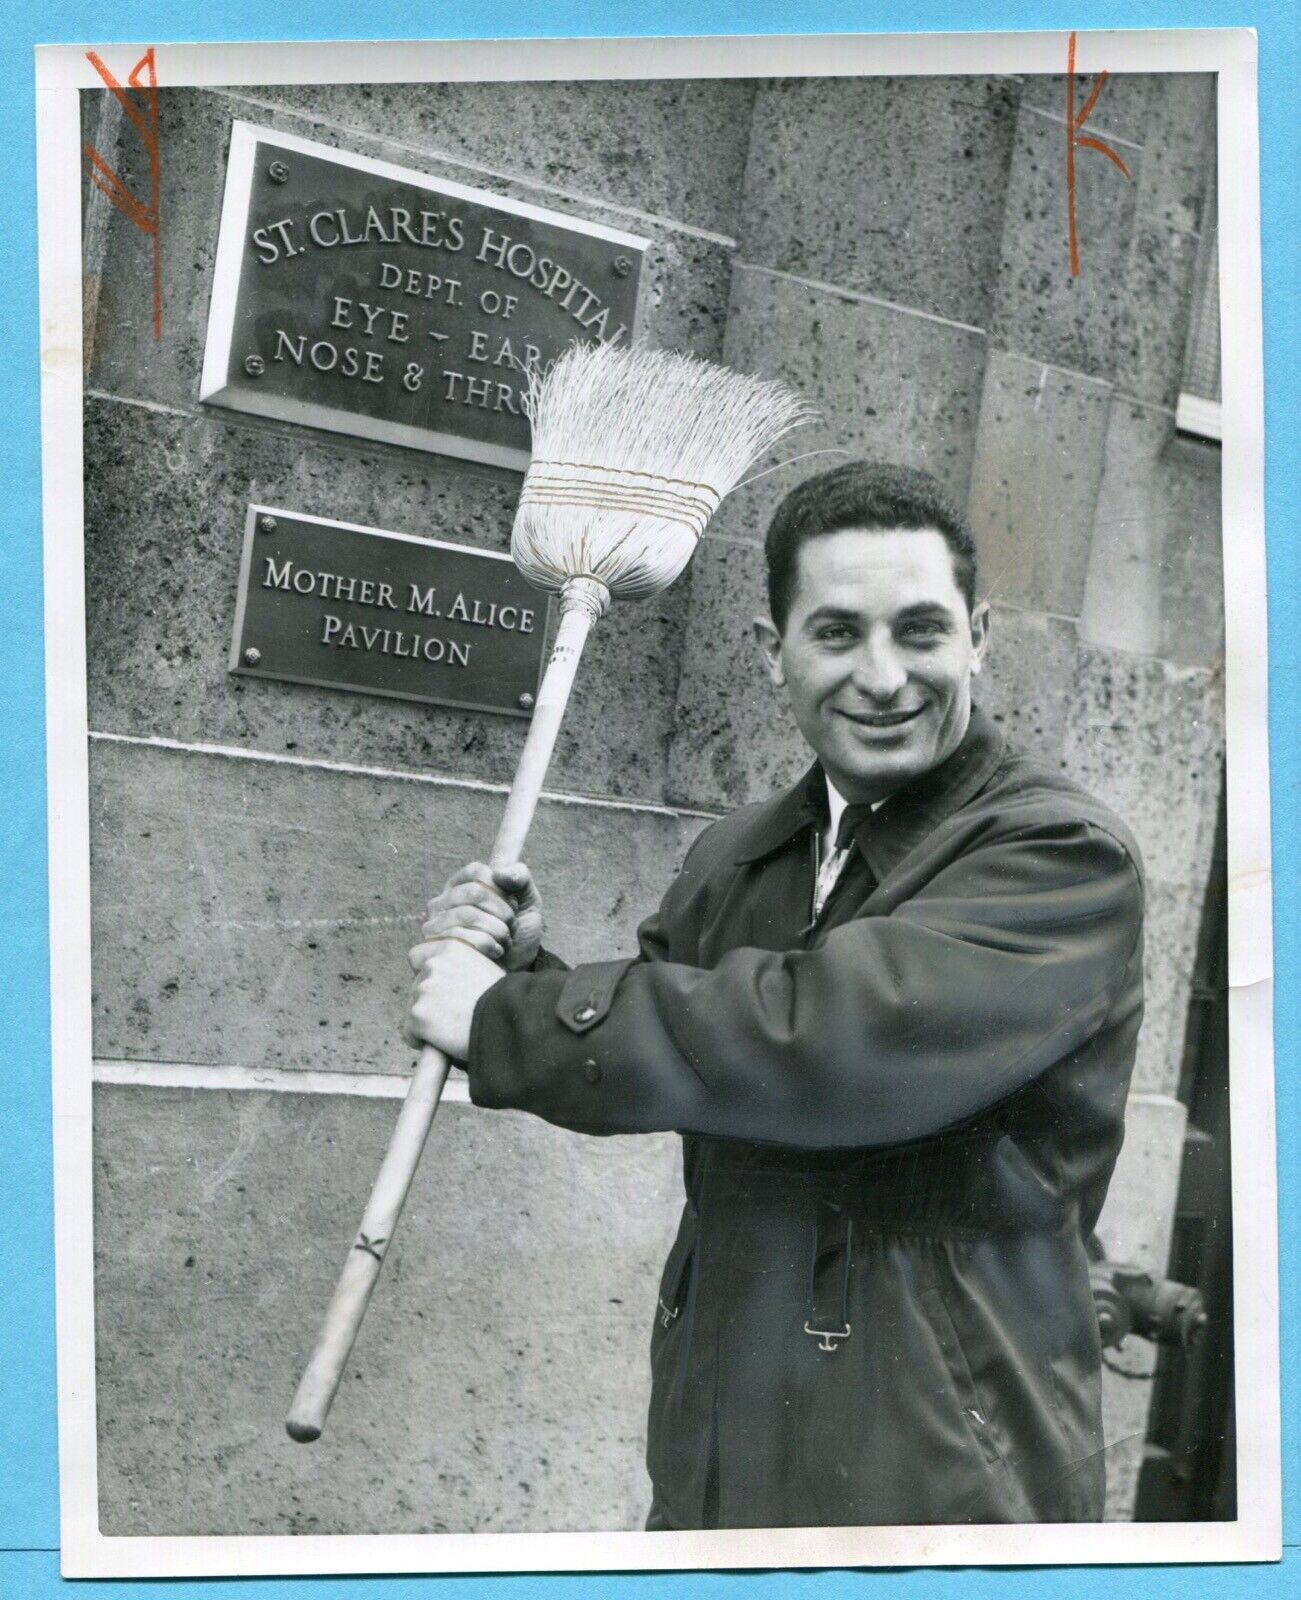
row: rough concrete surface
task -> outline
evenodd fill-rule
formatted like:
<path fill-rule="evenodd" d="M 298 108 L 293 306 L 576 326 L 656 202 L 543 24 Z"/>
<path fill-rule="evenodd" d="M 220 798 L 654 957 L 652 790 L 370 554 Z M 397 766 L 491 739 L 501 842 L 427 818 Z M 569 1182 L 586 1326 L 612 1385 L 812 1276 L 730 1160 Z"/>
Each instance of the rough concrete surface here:
<path fill-rule="evenodd" d="M 95 1093 L 97 1392 L 102 1532 L 111 1534 L 468 1532 L 636 1528 L 650 1497 L 642 1460 L 649 1369 L 646 1357 L 658 1277 L 680 1206 L 679 1160 L 675 1138 L 597 1140 L 561 1133 L 533 1119 L 452 1105 L 441 1109 L 325 1435 L 309 1448 L 289 1442 L 282 1422 L 392 1128 L 397 1103 L 294 1095 L 100 1087 Z"/>
<path fill-rule="evenodd" d="M 258 86 L 255 101 L 239 113 L 249 121 L 262 122 L 266 105 L 297 112 L 310 121 L 330 124 L 350 136 L 359 131 L 426 156 L 431 153 L 492 170 L 470 181 L 498 191 L 503 175 L 634 209 L 726 235 L 735 235 L 756 82 L 738 79 L 415 84 L 408 85 Z"/>
<path fill-rule="evenodd" d="M 1221 526 L 1221 453 L 1219 447 L 1175 433 L 1171 414 L 1119 398 L 1113 402 L 1107 430 L 1104 472 L 1097 499 L 1080 632 L 1094 643 L 1185 664 L 1221 670 L 1224 658 L 1223 557 Z"/>
<path fill-rule="evenodd" d="M 1166 530 L 1162 457 L 1173 437 L 1173 418 L 1164 411 L 1117 397 L 1108 415 L 1102 477 L 1098 490 L 1080 626 L 1082 636 L 1096 644 L 1143 655 L 1156 655 L 1162 632 L 1162 616 L 1166 581 L 1162 557 Z M 1199 542 L 1200 528 L 1180 529 L 1170 543 Z"/>
<path fill-rule="evenodd" d="M 787 784 L 809 765 L 812 756 L 796 729 L 785 704 L 769 684 L 752 631 L 751 619 L 767 612 L 763 555 L 755 546 L 707 536 L 695 555 L 675 733 L 670 752 L 668 794 L 674 803 L 721 810 L 764 797 Z"/>
<path fill-rule="evenodd" d="M 1206 895 L 1205 885 L 1179 886 L 1148 879 L 1145 910 L 1145 1009 L 1133 1080 L 1134 1090 L 1144 1093 L 1174 1095 L 1179 1087 L 1202 908 Z"/>
<path fill-rule="evenodd" d="M 94 400 L 86 407 L 87 642 L 90 727 L 98 730 L 240 746 L 317 758 L 509 782 L 528 726 L 522 719 L 233 675 L 227 670 L 247 506 L 252 501 L 497 551 L 508 549 L 519 476 L 501 470 L 470 471 L 416 452 L 304 443 L 285 429 L 170 416 Z M 681 585 L 648 602 L 616 606 L 592 633 L 551 768 L 551 783 L 582 792 L 660 799 L 679 668 L 679 635 L 687 597 Z"/>
<path fill-rule="evenodd" d="M 399 1036 L 412 978 L 405 953 L 418 939 L 426 901 L 465 860 L 485 855 L 505 801 L 502 793 L 96 741 L 92 748 L 91 851 L 95 1053 L 101 1057 L 349 1071 L 400 1072 L 413 1060 Z M 635 952 L 635 924 L 656 906 L 702 819 L 543 801 L 526 853 L 545 901 L 548 945 L 567 961 L 608 959 Z"/>
<path fill-rule="evenodd" d="M 985 341 L 981 335 L 756 268 L 736 268 L 724 354 L 731 365 L 785 379 L 816 407 L 822 420 L 791 435 L 774 454 L 774 460 L 790 460 L 818 450 L 840 453 L 799 460 L 729 497 L 714 520 L 715 532 L 760 541 L 776 504 L 797 482 L 850 456 L 865 456 L 922 468 L 934 474 L 961 503 L 966 499 L 985 360 Z"/>
<path fill-rule="evenodd" d="M 1078 674 L 1068 716 L 1064 764 L 1073 777 L 1112 806 L 1134 831 L 1152 879 L 1202 889 L 1208 877 L 1223 758 L 1222 702 L 1218 682 L 1207 672 L 1081 644 Z"/>
<path fill-rule="evenodd" d="M 1087 123 L 1087 130 L 1104 138 L 1111 136 L 1132 144 L 1143 144 L 1155 104 L 1161 95 L 1164 74 L 1112 72 L 1108 69 L 1108 79 Z M 1066 104 L 1066 78 L 1063 74 L 1026 74 L 1021 76 L 1021 104 L 1046 113 L 1048 118 L 1058 122 L 1064 149 Z M 1107 68 L 1104 40 L 1091 40 L 1086 36 L 1077 43 L 1075 110 L 1077 118 L 1098 73 Z M 1066 41 L 1062 40 L 1062 65 L 1066 63 Z"/>
<path fill-rule="evenodd" d="M 982 591 L 995 600 L 1063 616 L 1080 615 L 1110 407 L 1110 386 L 992 348 L 987 360 L 972 471 L 968 512 L 980 552 Z"/>
<path fill-rule="evenodd" d="M 1126 1115 L 1126 1139 L 1097 1231 L 1109 1260 L 1164 1275 L 1173 1226 L 1186 1112 L 1179 1102 L 1160 1095 L 1139 1095 L 1130 1100 Z M 1104 1430 L 1106 1439 L 1107 1516 L 1124 1520 L 1133 1504 L 1146 1436 L 1150 1384 L 1103 1367 Z M 1133 1375 L 1151 1375 L 1157 1352 L 1147 1341 L 1130 1338 L 1118 1352 L 1108 1352 L 1107 1360 Z"/>
<path fill-rule="evenodd" d="M 1117 320 L 1114 377 L 1119 390 L 1152 404 L 1174 409 L 1181 386 L 1191 309 L 1190 293 L 1199 244 L 1195 234 L 1139 219 L 1135 226 L 1124 269 L 1126 291 L 1121 313 Z"/>
<path fill-rule="evenodd" d="M 1216 138 L 1214 116 L 1216 85 L 1215 74 L 1171 73 L 1157 78 L 1144 131 L 1144 159 L 1137 197 L 1137 214 L 1147 221 L 1188 232 L 1199 232 L 1205 219 L 1205 203 Z"/>
<path fill-rule="evenodd" d="M 991 609 L 987 655 L 980 674 L 973 684 L 973 697 L 1002 728 L 1011 742 L 1052 765 L 1057 764 L 1064 741 L 1071 679 L 1075 668 L 1077 646 L 1074 627 L 1067 619 L 999 604 L 996 597 Z"/>
<path fill-rule="evenodd" d="M 1177 434 L 1170 439 L 1160 459 L 1160 498 L 1164 513 L 1161 567 L 1162 591 L 1160 654 L 1168 660 L 1222 670 L 1224 662 L 1224 541 L 1222 533 L 1221 452 L 1216 445 Z"/>
<path fill-rule="evenodd" d="M 112 394 L 189 409 L 197 403 L 231 121 L 239 118 L 478 187 L 482 175 L 442 159 L 417 159 L 409 149 L 267 108 L 252 117 L 248 105 L 215 91 L 173 90 L 159 93 L 160 146 L 168 151 L 162 167 L 160 207 L 169 220 L 162 256 L 163 338 L 154 340 L 150 297 L 151 247 L 145 236 L 114 209 L 109 218 L 104 259 L 87 267 L 103 279 L 87 383 Z M 663 226 L 648 230 L 652 242 L 643 262 L 637 328 L 648 342 L 717 355 L 725 313 L 732 246 Z M 565 200 L 523 182 L 496 181 L 493 191 L 573 216 L 637 232 L 622 211 L 611 212 L 597 201 Z M 127 136 L 110 154 L 125 183 L 148 186 L 142 145 Z"/>
<path fill-rule="evenodd" d="M 1004 348 L 1094 377 L 1112 378 L 1115 364 L 1116 323 L 1123 309 L 1126 258 L 1135 205 L 1134 184 L 1100 153 L 1084 150 L 1076 164 L 1076 217 L 1081 272 L 1072 277 L 1065 213 L 1065 133 L 1063 124 L 1021 106 L 1004 210 L 1003 248 L 990 328 L 991 340 Z M 1125 148 L 1122 154 L 1132 173 L 1138 171 L 1144 152 Z"/>
<path fill-rule="evenodd" d="M 742 259 L 859 291 L 979 327 L 987 326 L 990 292 L 999 252 L 1003 205 L 1016 107 L 1008 79 L 938 77 L 915 80 L 868 76 L 860 79 L 783 80 L 761 88 L 755 106 L 740 241 Z"/>

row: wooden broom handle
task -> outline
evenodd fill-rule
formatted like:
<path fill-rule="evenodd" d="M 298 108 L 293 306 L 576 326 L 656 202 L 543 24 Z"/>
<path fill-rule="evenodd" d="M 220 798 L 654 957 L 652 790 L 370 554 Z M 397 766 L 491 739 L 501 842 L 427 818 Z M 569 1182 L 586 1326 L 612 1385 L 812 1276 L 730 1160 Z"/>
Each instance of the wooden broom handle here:
<path fill-rule="evenodd" d="M 343 1266 L 313 1353 L 301 1379 L 285 1426 L 291 1438 L 304 1444 L 319 1438 L 396 1227 L 441 1097 L 451 1062 L 439 1050 L 424 1046 L 353 1245 Z M 571 579 L 563 592 L 557 637 L 539 691 L 534 714 L 491 853 L 490 864 L 495 870 L 518 862 L 533 817 L 588 632 L 609 602 L 608 590 L 593 579 Z"/>

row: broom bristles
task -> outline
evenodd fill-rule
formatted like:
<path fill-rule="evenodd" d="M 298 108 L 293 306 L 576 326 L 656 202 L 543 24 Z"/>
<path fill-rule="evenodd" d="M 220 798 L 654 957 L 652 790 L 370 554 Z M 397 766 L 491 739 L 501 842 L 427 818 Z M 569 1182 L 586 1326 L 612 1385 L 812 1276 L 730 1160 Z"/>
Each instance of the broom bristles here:
<path fill-rule="evenodd" d="M 637 347 L 573 344 L 544 372 L 531 372 L 526 407 L 533 429 L 533 458 L 522 490 L 512 538 L 512 554 L 526 577 L 545 589 L 558 590 L 575 577 L 595 578 L 617 598 L 639 598 L 662 590 L 682 571 L 718 502 L 775 442 L 815 415 L 790 388 L 779 382 L 737 373 L 691 356 Z"/>

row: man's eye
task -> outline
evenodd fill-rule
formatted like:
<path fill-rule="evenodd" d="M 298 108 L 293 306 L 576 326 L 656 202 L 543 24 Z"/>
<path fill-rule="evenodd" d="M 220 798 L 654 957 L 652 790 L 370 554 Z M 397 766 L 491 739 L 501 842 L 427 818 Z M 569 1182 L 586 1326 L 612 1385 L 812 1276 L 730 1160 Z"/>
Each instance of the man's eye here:
<path fill-rule="evenodd" d="M 912 639 L 931 639 L 940 637 L 948 632 L 947 625 L 938 619 L 919 619 L 906 624 L 902 630 L 904 637 Z"/>
<path fill-rule="evenodd" d="M 853 637 L 853 631 L 848 626 L 841 624 L 827 625 L 819 629 L 816 636 L 821 641 L 835 642 L 848 640 Z"/>

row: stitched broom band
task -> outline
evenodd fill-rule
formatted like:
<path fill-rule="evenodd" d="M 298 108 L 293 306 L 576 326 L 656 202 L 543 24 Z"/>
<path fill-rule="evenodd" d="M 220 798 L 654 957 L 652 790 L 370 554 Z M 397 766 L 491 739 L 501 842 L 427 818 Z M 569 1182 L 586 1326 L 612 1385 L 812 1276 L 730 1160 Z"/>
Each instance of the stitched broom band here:
<path fill-rule="evenodd" d="M 496 870 L 519 861 L 588 632 L 614 599 L 640 599 L 664 590 L 682 571 L 722 498 L 774 443 L 813 416 L 796 394 L 780 383 L 739 374 L 695 358 L 634 347 L 574 344 L 547 371 L 532 371 L 525 406 L 532 427 L 533 459 L 521 490 L 512 535 L 512 557 L 530 583 L 560 595 L 559 626 L 489 863 Z M 433 1122 L 450 1063 L 438 1050 L 423 1048 L 394 1133 L 286 1422 L 290 1436 L 300 1443 L 319 1438 Z"/>
<path fill-rule="evenodd" d="M 630 514 L 633 519 L 646 518 L 681 523 L 699 537 L 719 504 L 718 494 L 708 487 L 635 472 L 557 463 L 543 462 L 530 465 L 519 500 L 520 511 L 531 513 L 536 506 L 570 505 Z"/>

